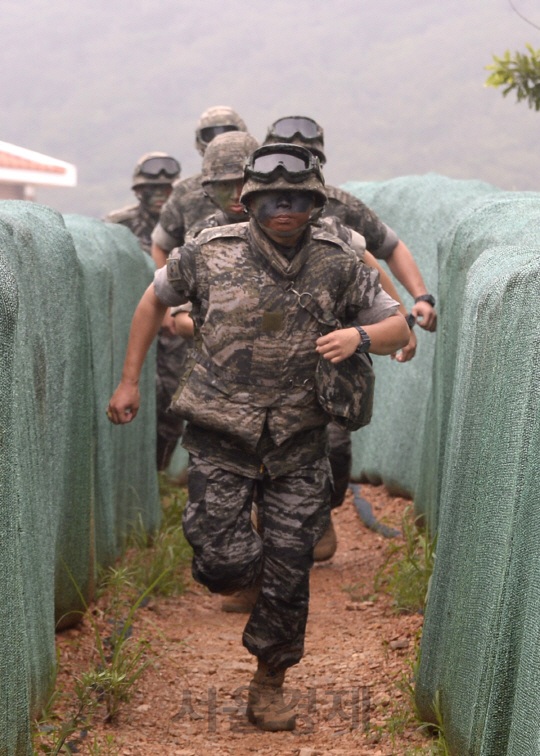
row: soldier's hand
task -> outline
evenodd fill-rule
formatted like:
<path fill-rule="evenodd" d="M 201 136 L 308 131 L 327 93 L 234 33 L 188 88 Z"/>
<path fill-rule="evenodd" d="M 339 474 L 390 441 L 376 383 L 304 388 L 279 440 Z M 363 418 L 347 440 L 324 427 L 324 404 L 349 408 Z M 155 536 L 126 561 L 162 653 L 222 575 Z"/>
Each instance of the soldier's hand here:
<path fill-rule="evenodd" d="M 349 357 L 354 353 L 360 342 L 360 334 L 356 328 L 345 328 L 330 333 L 317 339 L 316 351 L 326 359 L 333 363 L 337 363 Z"/>
<path fill-rule="evenodd" d="M 110 421 L 115 424 L 123 424 L 131 422 L 136 417 L 140 404 L 140 393 L 137 385 L 125 382 L 121 382 L 110 400 L 106 413 Z"/>
<path fill-rule="evenodd" d="M 411 311 L 415 317 L 418 325 L 424 329 L 433 332 L 436 330 L 437 314 L 432 306 L 428 302 L 420 301 L 414 305 Z"/>
<path fill-rule="evenodd" d="M 406 362 L 411 360 L 415 356 L 417 345 L 417 338 L 415 334 L 413 329 L 411 329 L 409 343 L 402 349 L 400 353 L 393 353 L 391 356 L 392 359 L 395 359 L 400 362 Z"/>

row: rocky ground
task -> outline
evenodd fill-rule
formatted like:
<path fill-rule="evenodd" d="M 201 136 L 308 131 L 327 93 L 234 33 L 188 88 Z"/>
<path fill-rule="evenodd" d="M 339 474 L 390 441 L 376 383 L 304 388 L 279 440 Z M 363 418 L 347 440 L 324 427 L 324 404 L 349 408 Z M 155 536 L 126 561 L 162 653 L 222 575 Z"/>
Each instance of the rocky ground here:
<path fill-rule="evenodd" d="M 182 597 L 153 600 L 137 613 L 134 636 L 146 634 L 151 640 L 151 661 L 129 702 L 123 704 L 116 722 L 103 725 L 98 713 L 91 736 L 97 735 L 98 753 L 132 756 L 244 756 L 259 754 L 295 756 L 318 756 L 354 754 L 358 756 L 400 756 L 424 753 L 425 739 L 416 730 L 403 680 L 411 677 L 410 661 L 414 658 L 416 640 L 422 624 L 422 615 L 396 615 L 384 590 L 374 591 L 374 581 L 387 557 L 388 541 L 362 525 L 349 495 L 343 507 L 333 515 L 340 545 L 333 560 L 314 566 L 311 579 L 312 594 L 304 659 L 287 674 L 288 694 L 300 713 L 297 731 L 273 734 L 259 731 L 245 718 L 246 687 L 255 668 L 254 660 L 240 643 L 246 616 L 220 612 L 221 599 L 191 582 Z M 93 642 L 91 625 L 86 619 L 82 625 L 57 635 L 61 658 L 61 679 L 67 683 L 87 667 Z M 362 495 L 372 504 L 375 515 L 399 529 L 404 508 L 411 502 L 389 496 L 383 487 L 362 486 Z M 78 746 L 83 753 L 88 745 Z"/>

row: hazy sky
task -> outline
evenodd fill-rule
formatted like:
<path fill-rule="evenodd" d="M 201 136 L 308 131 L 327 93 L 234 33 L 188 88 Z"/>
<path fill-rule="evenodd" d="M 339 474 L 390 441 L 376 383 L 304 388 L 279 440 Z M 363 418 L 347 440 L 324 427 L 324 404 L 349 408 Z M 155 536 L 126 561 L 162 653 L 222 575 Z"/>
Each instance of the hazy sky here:
<path fill-rule="evenodd" d="M 137 158 L 147 150 L 168 150 L 182 162 L 184 177 L 198 170 L 201 161 L 193 146 L 195 126 L 200 112 L 214 104 L 229 104 L 241 113 L 255 137 L 262 139 L 269 123 L 286 114 L 313 115 L 325 128 L 328 158 L 327 179 L 331 182 L 384 179 L 399 175 L 433 171 L 460 178 L 480 178 L 506 188 L 536 189 L 540 172 L 538 141 L 540 115 L 483 85 L 492 53 L 502 54 L 506 48 L 523 50 L 526 41 L 540 48 L 540 32 L 527 25 L 512 10 L 507 0 L 331 0 L 225 0 L 46 0 L 3 0 L 0 15 L 2 26 L 2 139 L 76 163 L 80 172 L 78 189 L 38 190 L 38 200 L 49 202 L 59 209 L 97 215 L 130 201 L 129 178 Z M 533 0 L 513 0 L 519 9 L 540 25 L 540 11 Z"/>

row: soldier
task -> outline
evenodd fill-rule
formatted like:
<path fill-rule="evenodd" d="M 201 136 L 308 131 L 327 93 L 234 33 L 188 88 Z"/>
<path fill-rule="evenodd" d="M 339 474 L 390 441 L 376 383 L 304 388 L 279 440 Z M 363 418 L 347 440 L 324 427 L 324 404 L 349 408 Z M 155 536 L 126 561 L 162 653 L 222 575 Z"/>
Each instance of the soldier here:
<path fill-rule="evenodd" d="M 174 158 L 163 152 L 153 152 L 145 154 L 138 162 L 134 170 L 132 188 L 140 202 L 110 213 L 103 220 L 118 223 L 128 227 L 138 239 L 141 247 L 147 254 L 151 255 L 151 233 L 159 218 L 160 211 L 171 193 L 173 182 L 180 176 L 180 165 Z M 157 437 L 157 470 L 165 470 L 169 464 L 183 427 L 182 419 L 167 411 L 178 384 L 178 377 L 185 364 L 187 349 L 184 339 L 163 329 L 158 337 L 156 373 Z"/>
<path fill-rule="evenodd" d="M 256 149 L 247 165 L 241 201 L 249 208 L 250 222 L 206 230 L 172 256 L 145 293 L 134 315 L 121 383 L 109 403 L 108 414 L 113 423 L 129 423 L 137 413 L 140 400 L 137 384 L 144 357 L 168 307 L 192 301 L 197 346 L 174 406 L 189 421 L 182 443 L 190 453 L 188 501 L 184 515 L 184 532 L 194 551 L 192 570 L 195 579 L 219 594 L 260 584 L 260 592 L 243 634 L 243 644 L 258 660 L 258 667 L 249 687 L 248 716 L 261 730 L 293 730 L 296 718 L 284 707 L 282 686 L 286 670 L 302 658 L 309 599 L 309 574 L 313 561 L 313 549 L 329 522 L 330 470 L 326 452 L 326 415 L 317 399 L 313 376 L 320 358 L 337 363 L 359 350 L 389 355 L 408 343 L 409 331 L 404 318 L 397 313 L 397 304 L 379 288 L 377 272 L 361 263 L 355 253 L 338 238 L 310 225 L 315 212 L 327 200 L 319 164 L 309 151 L 293 145 L 275 145 Z M 304 305 L 313 300 L 331 321 L 345 326 L 320 337 L 320 321 Z M 260 506 L 261 536 L 253 529 L 250 519 L 253 495 L 257 487 Z"/>
<path fill-rule="evenodd" d="M 142 156 L 137 163 L 133 175 L 132 188 L 139 202 L 111 212 L 102 219 L 107 222 L 119 223 L 126 226 L 134 233 L 144 251 L 150 255 L 152 246 L 151 235 L 154 228 L 159 219 L 160 213 L 167 200 L 171 194 L 173 182 L 179 177 L 181 168 L 178 162 L 166 153 L 160 152 L 151 152 Z"/>
<path fill-rule="evenodd" d="M 416 301 L 407 320 L 412 330 L 409 343 L 396 358 L 400 363 L 413 359 L 416 349 L 416 337 L 412 328 L 416 321 L 424 329 L 435 332 L 436 326 L 435 299 L 427 291 L 420 272 L 409 250 L 393 231 L 377 217 L 375 213 L 360 200 L 344 190 L 326 185 L 327 202 L 322 215 L 339 219 L 343 224 L 364 236 L 367 250 L 377 258 L 385 261 L 395 276 Z M 324 133 L 322 127 L 310 118 L 302 116 L 291 116 L 278 119 L 268 130 L 264 144 L 280 142 L 294 143 L 305 147 L 318 157 L 323 166 L 327 160 L 324 151 Z M 334 479 L 333 509 L 342 505 L 348 487 L 352 465 L 352 450 L 350 434 L 331 423 L 328 428 L 330 440 L 330 457 Z M 317 547 L 315 557 L 317 561 L 327 560 L 335 553 L 337 541 L 332 522 Z"/>
<path fill-rule="evenodd" d="M 194 224 L 215 212 L 215 207 L 201 185 L 201 174 L 197 174 L 177 183 L 171 196 L 162 211 L 159 221 L 152 235 L 152 255 L 158 267 L 162 267 L 166 262 L 167 257 L 173 248 L 180 246 L 184 243 L 186 231 Z M 226 106 L 216 106 L 209 109 L 202 114 L 197 126 L 195 147 L 203 157 L 207 147 L 217 135 L 231 131 L 248 132 L 245 123 L 235 111 Z"/>

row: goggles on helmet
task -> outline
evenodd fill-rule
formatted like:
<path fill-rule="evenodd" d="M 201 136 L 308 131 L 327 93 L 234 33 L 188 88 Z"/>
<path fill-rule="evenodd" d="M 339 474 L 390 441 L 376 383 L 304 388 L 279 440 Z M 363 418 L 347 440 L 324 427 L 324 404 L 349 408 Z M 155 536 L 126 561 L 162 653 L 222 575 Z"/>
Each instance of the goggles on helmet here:
<path fill-rule="evenodd" d="M 180 173 L 180 165 L 173 157 L 153 157 L 144 161 L 140 166 L 137 173 L 148 178 L 157 178 L 160 174 L 164 174 L 166 178 L 173 179 Z"/>
<path fill-rule="evenodd" d="M 230 124 L 232 125 L 221 125 L 205 127 L 200 130 L 200 136 L 202 140 L 206 143 L 210 143 L 214 138 L 220 134 L 232 131 L 238 131 L 238 126 Z"/>
<path fill-rule="evenodd" d="M 300 183 L 313 174 L 317 175 L 323 180 L 318 158 L 313 155 L 310 151 L 303 147 L 291 144 L 278 144 L 264 146 L 254 151 L 248 160 L 245 167 L 245 177 L 254 179 L 262 183 L 270 183 L 276 179 L 278 175 L 284 175 L 289 183 Z"/>
<path fill-rule="evenodd" d="M 321 130 L 317 123 L 311 118 L 296 116 L 281 118 L 273 124 L 270 131 L 270 135 L 274 137 L 278 137 L 289 140 L 297 135 L 308 141 L 310 140 L 321 139 Z"/>

